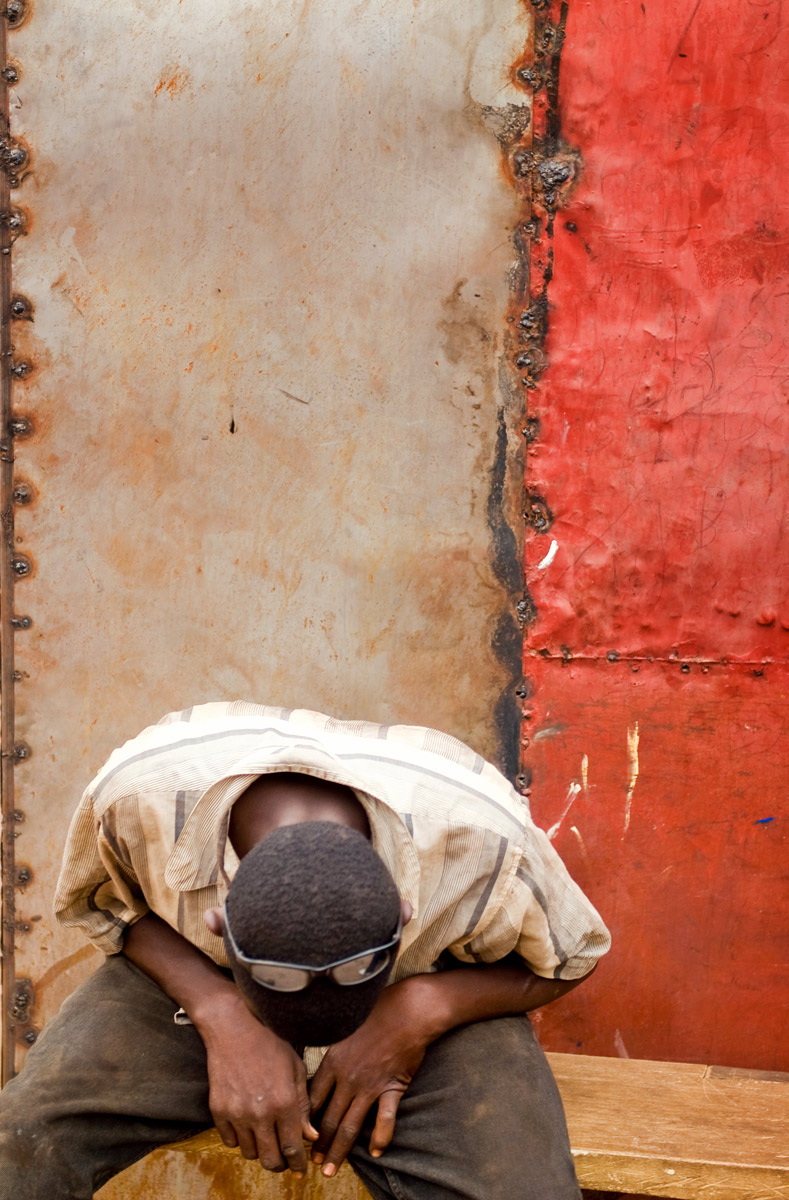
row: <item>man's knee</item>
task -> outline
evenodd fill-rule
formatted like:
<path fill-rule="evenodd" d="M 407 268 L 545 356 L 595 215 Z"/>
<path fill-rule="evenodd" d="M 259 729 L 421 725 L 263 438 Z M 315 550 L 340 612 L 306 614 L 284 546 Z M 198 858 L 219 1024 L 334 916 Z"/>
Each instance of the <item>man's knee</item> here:
<path fill-rule="evenodd" d="M 90 1183 L 81 1192 L 77 1168 L 78 1164 L 72 1161 L 76 1148 L 73 1142 L 69 1145 L 67 1128 L 58 1122 L 50 1123 L 7 1101 L 0 1104 L 0 1200 L 49 1200 L 53 1197 L 68 1196 L 77 1199 L 91 1196 Z"/>
<path fill-rule="evenodd" d="M 378 1161 L 368 1155 L 364 1141 L 355 1150 L 351 1161 L 375 1196 L 396 1195 L 407 1200 L 434 1200 L 449 1193 L 473 1200 L 540 1200 L 547 1196 L 560 1200 L 579 1200 L 560 1098 L 548 1064 L 526 1018 L 501 1018 L 461 1028 L 431 1046 L 423 1064 L 400 1105 L 393 1144 Z"/>

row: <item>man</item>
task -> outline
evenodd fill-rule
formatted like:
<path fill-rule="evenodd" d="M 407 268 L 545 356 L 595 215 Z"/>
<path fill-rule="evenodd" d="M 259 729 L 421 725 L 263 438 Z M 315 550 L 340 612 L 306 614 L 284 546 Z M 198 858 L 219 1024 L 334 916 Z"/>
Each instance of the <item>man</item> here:
<path fill-rule="evenodd" d="M 337 721 L 319 714 L 239 703 L 207 704 L 168 716 L 116 751 L 89 787 L 72 822 L 55 904 L 60 922 L 81 928 L 109 958 L 53 1019 L 0 1102 L 0 1200 L 89 1199 L 104 1181 L 154 1148 L 216 1124 L 224 1141 L 272 1171 L 307 1169 L 306 1144 L 328 1178 L 347 1157 L 376 1200 L 432 1200 L 451 1195 L 477 1200 L 576 1200 L 578 1194 L 558 1093 L 524 1013 L 565 994 L 589 974 L 609 945 L 608 933 L 530 817 L 525 804 L 497 770 L 456 739 L 429 729 Z"/>

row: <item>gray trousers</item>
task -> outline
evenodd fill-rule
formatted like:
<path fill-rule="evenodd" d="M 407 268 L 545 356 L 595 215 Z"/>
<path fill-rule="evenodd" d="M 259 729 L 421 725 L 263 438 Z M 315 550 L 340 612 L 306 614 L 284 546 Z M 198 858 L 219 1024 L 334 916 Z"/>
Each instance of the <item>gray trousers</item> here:
<path fill-rule="evenodd" d="M 30 1052 L 23 1072 L 0 1093 L 0 1200 L 89 1200 L 104 1182 L 157 1147 L 184 1139 L 211 1126 L 204 1045 L 195 1028 L 173 1024 L 174 1003 L 124 956 L 111 957 L 65 1004 Z M 381 1158 L 372 1159 L 366 1149 L 372 1127 L 371 1119 L 350 1156 L 351 1165 L 377 1200 L 438 1200 L 445 1197 L 485 1200 L 580 1200 L 561 1105 L 553 1077 L 527 1019 L 513 1016 L 460 1028 L 434 1043 L 400 1104 L 393 1142 Z"/>

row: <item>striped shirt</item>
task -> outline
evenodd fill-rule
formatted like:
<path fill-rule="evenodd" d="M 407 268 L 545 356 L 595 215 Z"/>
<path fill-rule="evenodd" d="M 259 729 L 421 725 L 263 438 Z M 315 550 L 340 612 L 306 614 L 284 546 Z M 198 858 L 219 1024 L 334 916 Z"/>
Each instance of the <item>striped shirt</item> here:
<path fill-rule="evenodd" d="M 272 772 L 301 772 L 351 787 L 367 812 L 374 846 L 414 913 L 405 929 L 391 981 L 433 970 L 444 951 L 464 962 L 495 962 L 515 951 L 537 975 L 570 980 L 586 975 L 611 942 L 599 915 L 574 883 L 544 833 L 533 824 L 526 804 L 496 768 L 454 737 L 423 727 L 342 721 L 314 712 L 236 703 L 208 703 L 169 715 L 114 752 L 85 792 L 71 824 L 55 899 L 56 916 L 63 925 L 80 928 L 105 954 L 119 953 L 128 926 L 151 910 L 222 967 L 227 965 L 222 940 L 205 927 L 202 912 L 223 903 L 239 861 L 227 836 L 231 806 L 255 777 Z"/>

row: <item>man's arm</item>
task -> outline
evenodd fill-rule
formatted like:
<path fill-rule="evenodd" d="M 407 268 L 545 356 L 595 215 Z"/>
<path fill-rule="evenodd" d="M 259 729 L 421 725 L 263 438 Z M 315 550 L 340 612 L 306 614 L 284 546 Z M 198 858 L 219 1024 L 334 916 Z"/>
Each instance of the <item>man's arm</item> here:
<path fill-rule="evenodd" d="M 370 1143 L 370 1154 L 377 1158 L 392 1139 L 398 1105 L 431 1043 L 454 1028 L 479 1021 L 528 1012 L 553 1001 L 578 986 L 582 979 L 564 981 L 539 977 L 524 966 L 485 965 L 411 977 L 385 989 L 368 1019 L 352 1036 L 330 1048 L 309 1087 L 313 1112 L 328 1102 L 313 1150 L 313 1160 L 323 1164 L 324 1175 L 333 1175 L 354 1144 L 369 1109 L 378 1100 L 377 1118 Z"/>
<path fill-rule="evenodd" d="M 303 1138 L 314 1139 L 318 1134 L 310 1125 L 305 1067 L 293 1048 L 260 1023 L 247 1008 L 239 990 L 208 957 L 151 912 L 126 931 L 123 953 L 186 1011 L 206 1045 L 210 1111 L 225 1144 L 240 1147 L 245 1158 L 259 1158 L 263 1167 L 276 1172 L 288 1167 L 299 1175 L 307 1169 Z"/>

